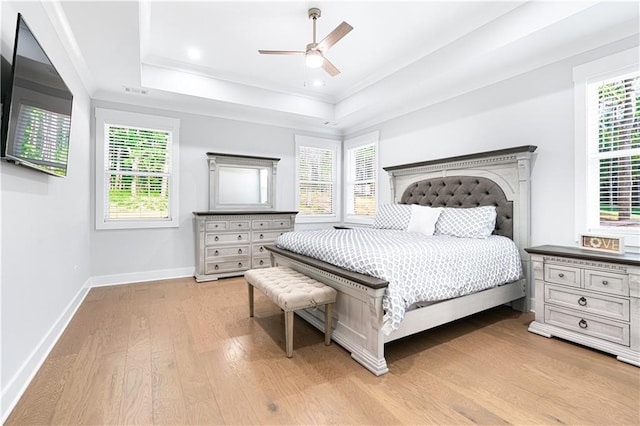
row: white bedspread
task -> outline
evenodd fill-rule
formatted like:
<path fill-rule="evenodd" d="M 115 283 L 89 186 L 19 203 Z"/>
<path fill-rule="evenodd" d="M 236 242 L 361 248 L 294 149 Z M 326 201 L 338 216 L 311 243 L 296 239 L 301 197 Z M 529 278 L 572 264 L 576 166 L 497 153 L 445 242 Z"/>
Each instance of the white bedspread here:
<path fill-rule="evenodd" d="M 493 236 L 486 239 L 457 238 L 443 235 L 432 236 L 406 231 L 358 228 L 342 230 L 329 229 L 310 231 L 288 232 L 279 237 L 276 242 L 278 247 L 327 262 L 344 269 L 369 275 L 388 281 L 389 285 L 383 298 L 384 318 L 383 333 L 388 334 L 399 327 L 407 307 L 416 302 L 445 300 L 468 294 L 517 280 L 522 277 L 522 269 L 518 250 L 513 241 L 505 237 Z"/>

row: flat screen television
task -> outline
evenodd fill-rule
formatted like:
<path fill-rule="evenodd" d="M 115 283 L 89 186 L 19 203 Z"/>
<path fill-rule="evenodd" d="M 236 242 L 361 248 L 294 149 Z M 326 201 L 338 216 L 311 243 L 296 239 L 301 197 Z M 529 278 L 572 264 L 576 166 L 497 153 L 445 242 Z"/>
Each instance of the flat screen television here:
<path fill-rule="evenodd" d="M 69 146 L 73 95 L 20 14 L 18 14 L 11 72 L 3 98 L 1 133 L 1 155 L 3 159 L 23 165 L 57 176 L 66 177 Z"/>

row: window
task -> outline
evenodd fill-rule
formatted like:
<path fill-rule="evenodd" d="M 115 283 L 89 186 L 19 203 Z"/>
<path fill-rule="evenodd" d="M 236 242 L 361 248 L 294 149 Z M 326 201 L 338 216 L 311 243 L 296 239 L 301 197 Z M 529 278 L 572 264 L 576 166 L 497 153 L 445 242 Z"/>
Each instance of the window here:
<path fill-rule="evenodd" d="M 296 181 L 298 214 L 297 219 L 301 222 L 311 222 L 334 221 L 339 220 L 338 194 L 340 190 L 337 171 L 339 167 L 339 151 L 340 141 L 296 135 Z"/>
<path fill-rule="evenodd" d="M 345 222 L 373 223 L 376 210 L 377 198 L 378 142 L 379 136 L 377 131 L 360 137 L 345 141 Z"/>
<path fill-rule="evenodd" d="M 165 117 L 146 115 L 96 108 L 96 229 L 107 229 L 165 227 L 178 227 L 178 158 L 179 120 Z"/>
<path fill-rule="evenodd" d="M 636 251 L 640 246 L 640 143 L 640 73 L 638 69 L 638 53 L 632 49 L 574 68 L 576 115 L 576 213 L 577 233 L 597 232 L 609 235 L 620 235 L 625 237 L 625 245 Z"/>
<path fill-rule="evenodd" d="M 622 76 L 589 84 L 588 89 L 588 115 L 589 131 L 588 152 L 589 161 L 588 174 L 598 179 L 597 224 L 601 227 L 640 227 L 640 73 L 636 72 Z"/>

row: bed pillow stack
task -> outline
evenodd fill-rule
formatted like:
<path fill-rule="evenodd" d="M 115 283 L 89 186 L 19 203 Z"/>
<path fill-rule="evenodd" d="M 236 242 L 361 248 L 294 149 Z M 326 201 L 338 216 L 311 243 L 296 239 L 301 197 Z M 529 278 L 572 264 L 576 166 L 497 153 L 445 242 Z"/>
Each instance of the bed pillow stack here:
<path fill-rule="evenodd" d="M 487 206 L 468 208 L 429 207 L 425 206 L 401 204 L 383 204 L 378 207 L 373 227 L 379 229 L 406 230 L 412 232 L 418 232 L 428 235 L 448 235 L 463 238 L 488 238 L 493 232 L 496 221 L 496 210 L 494 206 Z"/>

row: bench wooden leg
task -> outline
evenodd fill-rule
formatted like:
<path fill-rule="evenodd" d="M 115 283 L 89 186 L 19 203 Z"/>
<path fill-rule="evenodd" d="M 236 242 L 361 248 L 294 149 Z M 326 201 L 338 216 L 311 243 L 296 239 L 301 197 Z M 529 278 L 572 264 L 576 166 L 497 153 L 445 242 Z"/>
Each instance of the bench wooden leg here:
<path fill-rule="evenodd" d="M 328 345 L 327 346 L 331 344 L 332 326 L 332 319 L 333 303 L 330 303 L 325 305 L 325 345 Z"/>
<path fill-rule="evenodd" d="M 285 336 L 286 354 L 289 359 L 293 356 L 293 331 L 294 311 L 285 311 Z"/>
<path fill-rule="evenodd" d="M 249 311 L 250 317 L 254 317 L 254 289 L 252 284 L 248 283 L 248 291 Z"/>

